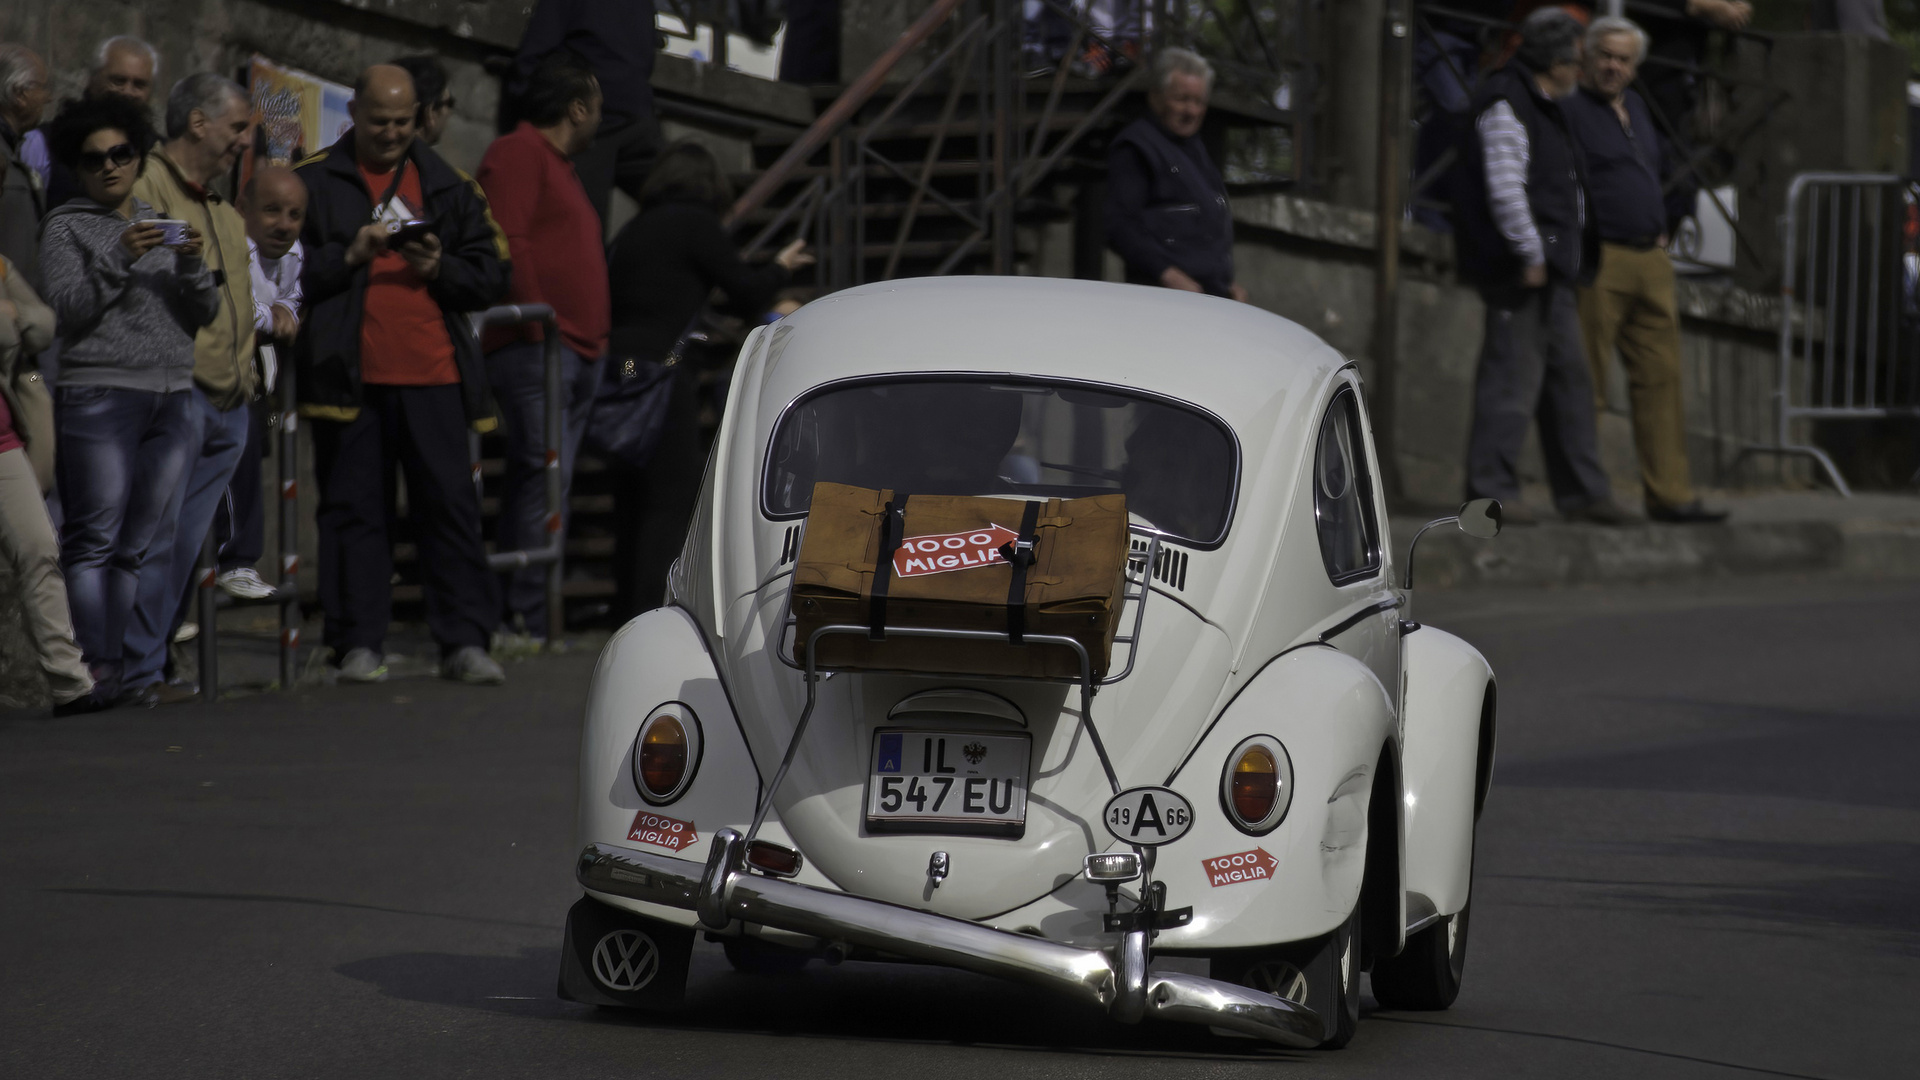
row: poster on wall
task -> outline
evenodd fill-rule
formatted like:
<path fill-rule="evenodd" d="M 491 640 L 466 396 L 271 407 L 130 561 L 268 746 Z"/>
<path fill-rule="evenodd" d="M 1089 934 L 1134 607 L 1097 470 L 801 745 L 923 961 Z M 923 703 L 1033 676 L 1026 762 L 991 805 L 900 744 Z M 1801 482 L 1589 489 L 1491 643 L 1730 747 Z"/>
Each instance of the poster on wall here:
<path fill-rule="evenodd" d="M 255 127 L 254 143 L 242 164 L 242 183 L 251 173 L 255 162 L 284 165 L 295 164 L 308 155 L 334 144 L 352 124 L 347 111 L 353 89 L 294 68 L 280 66 L 256 53 L 248 63 L 246 80 L 252 102 Z"/>

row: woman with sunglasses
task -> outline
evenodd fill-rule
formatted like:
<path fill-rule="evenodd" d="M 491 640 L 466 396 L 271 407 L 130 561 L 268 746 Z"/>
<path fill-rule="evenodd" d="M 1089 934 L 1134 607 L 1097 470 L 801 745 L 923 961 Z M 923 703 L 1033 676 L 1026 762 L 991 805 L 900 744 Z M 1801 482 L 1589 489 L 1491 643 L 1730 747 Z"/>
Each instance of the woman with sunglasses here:
<path fill-rule="evenodd" d="M 172 242 L 151 207 L 131 194 L 156 138 L 144 110 L 124 98 L 107 96 L 67 103 L 52 123 L 48 142 L 53 155 L 75 172 L 84 196 L 53 210 L 44 224 L 41 259 L 45 298 L 58 317 L 62 361 L 55 391 L 56 477 L 66 517 L 62 538 L 62 558 L 78 643 L 97 683 L 93 694 L 62 707 L 67 713 L 113 705 L 120 693 L 121 645 L 143 573 L 168 514 L 176 514 L 197 431 L 193 395 L 194 337 L 218 312 L 221 294 L 202 259 L 199 233 L 187 228 Z"/>

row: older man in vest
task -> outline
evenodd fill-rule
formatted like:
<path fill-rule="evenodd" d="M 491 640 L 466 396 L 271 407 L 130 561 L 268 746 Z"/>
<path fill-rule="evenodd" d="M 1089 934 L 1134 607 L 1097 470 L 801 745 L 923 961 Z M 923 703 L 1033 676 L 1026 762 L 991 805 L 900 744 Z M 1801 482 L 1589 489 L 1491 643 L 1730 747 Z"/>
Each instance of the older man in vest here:
<path fill-rule="evenodd" d="M 1576 90 L 1581 67 L 1583 26 L 1560 8 L 1538 10 L 1522 24 L 1522 43 L 1514 59 L 1487 78 L 1476 99 L 1463 147 L 1462 189 L 1457 193 L 1459 270 L 1479 288 L 1486 304 L 1485 333 L 1476 379 L 1474 413 L 1467 463 L 1467 495 L 1501 499 L 1509 524 L 1528 524 L 1536 519 L 1520 500 L 1518 459 L 1535 416 L 1556 508 L 1568 519 L 1616 526 L 1632 520 L 1614 504 L 1608 478 L 1599 460 L 1591 383 L 1582 350 L 1575 287 L 1592 280 L 1599 251 L 1580 148 L 1569 131 L 1560 100 Z"/>

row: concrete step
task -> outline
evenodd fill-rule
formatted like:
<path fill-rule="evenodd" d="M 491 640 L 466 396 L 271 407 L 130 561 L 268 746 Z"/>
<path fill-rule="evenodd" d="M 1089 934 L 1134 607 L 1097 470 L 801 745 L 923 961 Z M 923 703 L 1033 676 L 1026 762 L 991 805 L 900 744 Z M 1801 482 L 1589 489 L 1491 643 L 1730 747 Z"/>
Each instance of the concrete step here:
<path fill-rule="evenodd" d="M 1823 492 L 1709 498 L 1709 503 L 1732 511 L 1727 523 L 1707 526 L 1679 526 L 1648 523 L 1618 528 L 1556 522 L 1508 529 L 1494 540 L 1477 540 L 1449 527 L 1433 530 L 1421 542 L 1415 566 L 1416 589 L 1440 589 L 1649 583 L 1772 574 L 1795 575 L 1828 574 L 1896 580 L 1920 578 L 1920 497 L 1871 493 L 1848 500 Z M 1409 514 L 1394 516 L 1392 530 L 1396 545 L 1404 545 L 1427 519 Z M 1405 547 L 1396 546 L 1396 552 L 1404 568 Z"/>

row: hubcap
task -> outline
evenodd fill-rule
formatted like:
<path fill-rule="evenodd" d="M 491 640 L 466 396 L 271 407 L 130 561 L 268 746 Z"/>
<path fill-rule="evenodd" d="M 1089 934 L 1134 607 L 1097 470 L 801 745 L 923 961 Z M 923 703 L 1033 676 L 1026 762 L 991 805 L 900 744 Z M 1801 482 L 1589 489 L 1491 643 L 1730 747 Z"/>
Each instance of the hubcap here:
<path fill-rule="evenodd" d="M 1244 982 L 1249 987 L 1298 1004 L 1306 1004 L 1309 988 L 1305 974 L 1292 964 L 1281 961 L 1267 961 L 1255 965 L 1246 972 Z"/>

